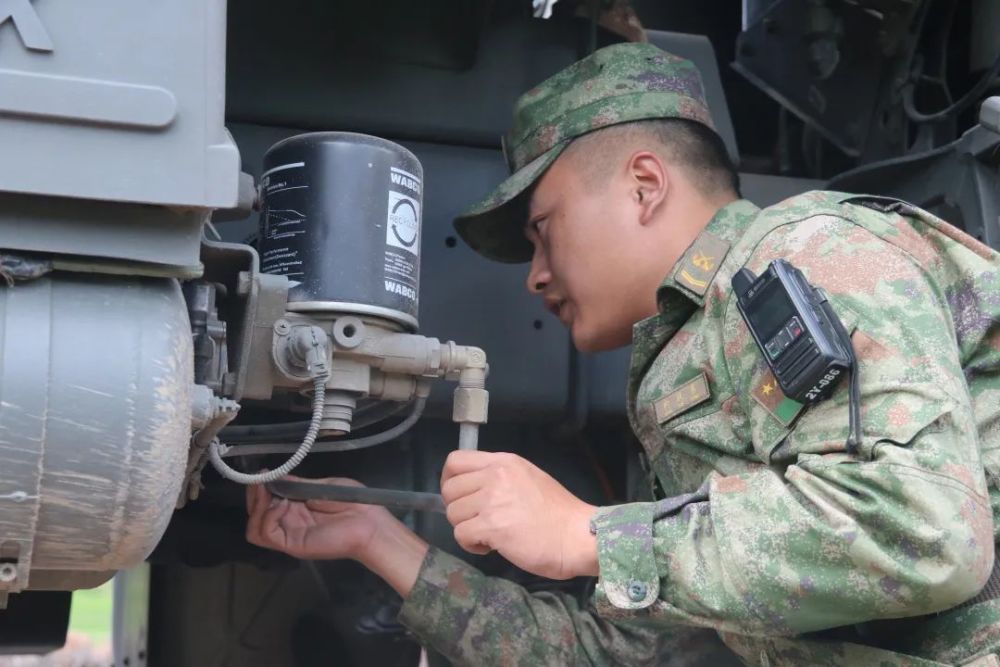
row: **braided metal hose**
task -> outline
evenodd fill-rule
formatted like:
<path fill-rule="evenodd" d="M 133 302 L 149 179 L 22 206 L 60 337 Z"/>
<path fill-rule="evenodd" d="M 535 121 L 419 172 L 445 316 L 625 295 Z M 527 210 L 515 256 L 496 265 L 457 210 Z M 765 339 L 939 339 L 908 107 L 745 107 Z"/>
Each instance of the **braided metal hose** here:
<path fill-rule="evenodd" d="M 234 469 L 223 461 L 222 446 L 217 439 L 210 445 L 210 459 L 213 465 L 220 475 L 229 480 L 246 485 L 255 485 L 269 483 L 282 478 L 298 466 L 311 450 L 319 432 L 323 414 L 327 374 L 314 378 L 313 412 L 311 420 L 305 436 L 300 446 L 285 463 L 273 470 L 261 473 L 245 473 Z"/>

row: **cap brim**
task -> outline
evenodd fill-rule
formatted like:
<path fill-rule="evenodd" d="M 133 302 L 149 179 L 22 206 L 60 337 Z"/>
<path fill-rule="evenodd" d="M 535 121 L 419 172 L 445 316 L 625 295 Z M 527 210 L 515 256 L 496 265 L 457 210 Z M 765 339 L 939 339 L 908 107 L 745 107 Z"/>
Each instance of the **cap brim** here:
<path fill-rule="evenodd" d="M 559 156 L 570 142 L 566 141 L 555 146 L 533 160 L 506 179 L 484 200 L 455 219 L 454 226 L 460 237 L 474 250 L 488 259 L 506 263 L 522 263 L 530 261 L 533 253 L 532 245 L 524 235 L 527 211 L 527 202 L 519 199 Z"/>

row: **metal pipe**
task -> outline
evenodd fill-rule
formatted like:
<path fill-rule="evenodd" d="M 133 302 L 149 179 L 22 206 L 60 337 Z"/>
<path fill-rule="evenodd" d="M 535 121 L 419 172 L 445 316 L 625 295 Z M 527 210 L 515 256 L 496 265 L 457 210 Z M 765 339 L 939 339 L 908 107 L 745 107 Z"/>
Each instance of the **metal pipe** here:
<path fill-rule="evenodd" d="M 478 446 L 479 425 L 475 423 L 470 423 L 464 422 L 459 424 L 459 441 L 458 450 L 476 450 Z"/>
<path fill-rule="evenodd" d="M 445 504 L 440 494 L 336 485 L 317 482 L 304 482 L 280 480 L 267 484 L 267 488 L 273 495 L 296 501 L 321 500 L 384 506 L 391 509 L 422 511 L 445 513 Z"/>

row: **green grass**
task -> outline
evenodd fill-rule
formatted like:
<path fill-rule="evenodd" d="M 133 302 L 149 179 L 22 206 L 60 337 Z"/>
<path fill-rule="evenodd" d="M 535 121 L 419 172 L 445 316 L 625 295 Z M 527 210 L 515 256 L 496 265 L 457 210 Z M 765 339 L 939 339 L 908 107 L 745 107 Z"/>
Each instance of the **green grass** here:
<path fill-rule="evenodd" d="M 70 630 L 81 633 L 89 637 L 95 646 L 111 642 L 112 623 L 113 581 L 109 581 L 100 587 L 93 589 L 74 591 L 72 598 L 70 621 Z"/>

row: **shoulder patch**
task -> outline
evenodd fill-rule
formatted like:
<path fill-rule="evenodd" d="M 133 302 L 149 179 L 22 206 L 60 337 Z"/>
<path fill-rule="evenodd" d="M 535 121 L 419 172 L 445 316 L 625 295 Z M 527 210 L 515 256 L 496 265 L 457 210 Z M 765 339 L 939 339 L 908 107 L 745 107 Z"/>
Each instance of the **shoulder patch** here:
<path fill-rule="evenodd" d="M 703 232 L 695 240 L 687 250 L 678 263 L 674 276 L 676 282 L 699 296 L 704 296 L 708 288 L 719 269 L 730 248 L 729 243 L 709 232 Z"/>
<path fill-rule="evenodd" d="M 654 402 L 654 406 L 657 422 L 661 424 L 689 409 L 704 402 L 711 397 L 706 374 L 703 372 L 694 378 L 686 382 L 670 393 Z"/>
<path fill-rule="evenodd" d="M 768 369 L 751 393 L 754 399 L 774 417 L 785 426 L 789 426 L 793 422 L 804 406 L 784 395 L 777 381 L 770 370 Z"/>

